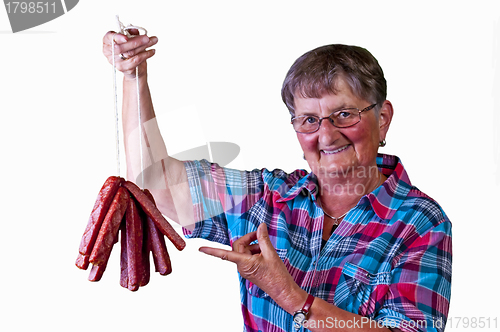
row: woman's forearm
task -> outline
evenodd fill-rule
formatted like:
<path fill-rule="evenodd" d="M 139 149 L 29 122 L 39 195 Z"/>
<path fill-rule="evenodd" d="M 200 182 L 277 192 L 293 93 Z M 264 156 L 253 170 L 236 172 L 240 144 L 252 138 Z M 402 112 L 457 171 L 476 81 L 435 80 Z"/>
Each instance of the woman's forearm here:
<path fill-rule="evenodd" d="M 139 139 L 139 123 L 138 104 L 137 81 L 135 77 L 129 77 L 125 76 L 123 82 L 123 98 L 122 111 L 123 125 L 124 143 L 126 156 L 127 172 L 127 179 L 135 181 L 140 174 L 142 166 L 141 161 Z M 142 131 L 144 128 L 144 124 L 155 118 L 155 115 L 148 83 L 147 80 L 147 75 L 146 73 L 139 77 L 139 88 Z M 142 154 L 143 160 L 149 154 L 143 141 L 143 150 Z M 165 152 L 166 150 L 165 145 L 162 139 L 157 141 L 156 144 L 163 145 Z"/>
<path fill-rule="evenodd" d="M 327 331 L 355 331 L 359 332 L 364 331 L 390 331 L 388 328 L 381 326 L 375 321 L 370 319 L 341 309 L 319 298 L 316 297 L 310 309 L 310 314 L 306 323 L 305 327 L 314 332 Z"/>
<path fill-rule="evenodd" d="M 309 311 L 308 320 L 304 322 L 303 326 L 313 332 L 334 331 L 349 331 L 353 332 L 372 331 L 390 331 L 388 328 L 380 326 L 377 322 L 370 319 L 341 309 L 321 299 L 316 297 Z M 293 315 L 296 311 L 300 310 L 306 301 L 308 294 L 304 290 L 294 284 L 288 287 L 285 287 L 283 291 L 273 298 L 280 306 L 288 312 Z M 395 328 L 393 331 L 397 331 Z"/>
<path fill-rule="evenodd" d="M 135 78 L 125 77 L 123 83 L 123 129 L 128 179 L 151 191 L 161 212 L 171 219 L 188 228 L 194 223 L 191 200 L 186 172 L 183 163 L 176 159 L 169 157 L 166 146 L 157 124 L 146 72 L 139 76 L 139 99 L 137 91 L 137 82 Z M 139 126 L 138 99 L 140 103 L 142 140 L 142 147 L 139 140 Z"/>

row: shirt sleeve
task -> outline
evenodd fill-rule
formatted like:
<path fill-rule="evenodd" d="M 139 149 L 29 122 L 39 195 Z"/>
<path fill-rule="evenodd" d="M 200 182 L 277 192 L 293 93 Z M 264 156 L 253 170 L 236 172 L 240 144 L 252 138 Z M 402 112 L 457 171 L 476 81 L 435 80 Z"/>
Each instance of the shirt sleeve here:
<path fill-rule="evenodd" d="M 262 170 L 242 171 L 222 167 L 215 163 L 211 163 L 206 160 L 199 161 L 188 161 L 184 162 L 187 173 L 195 220 L 195 228 L 191 231 L 184 228 L 184 235 L 188 238 L 202 238 L 229 245 L 236 235 L 230 234 L 229 229 L 233 229 L 233 224 L 239 220 L 241 215 L 248 211 L 252 205 L 262 197 L 263 187 Z"/>
<path fill-rule="evenodd" d="M 396 263 L 392 271 L 392 281 L 389 287 L 387 298 L 375 319 L 389 327 L 396 327 L 404 331 L 443 331 L 447 320 L 451 290 L 452 256 L 451 223 L 437 203 L 424 200 L 412 217 L 416 219 L 411 222 L 415 231 L 402 243 L 401 252 L 396 258 Z"/>

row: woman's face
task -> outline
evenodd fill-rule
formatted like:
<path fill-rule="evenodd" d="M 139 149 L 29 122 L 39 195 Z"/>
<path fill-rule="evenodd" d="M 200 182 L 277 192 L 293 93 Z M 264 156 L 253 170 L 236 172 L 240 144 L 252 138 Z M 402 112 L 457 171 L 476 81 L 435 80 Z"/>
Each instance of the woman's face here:
<path fill-rule="evenodd" d="M 298 139 L 311 170 L 319 177 L 329 176 L 351 176 L 352 170 L 365 171 L 367 176 L 371 166 L 376 166 L 376 158 L 379 144 L 385 137 L 392 115 L 392 106 L 386 100 L 380 114 L 380 119 L 376 115 L 374 109 L 361 113 L 361 121 L 352 127 L 344 128 L 338 128 L 334 126 L 327 119 L 323 120 L 318 131 L 308 134 L 297 133 Z M 342 108 L 357 108 L 361 110 L 372 104 L 354 96 L 349 86 L 341 80 L 336 85 L 337 94 L 327 94 L 320 98 L 295 98 L 295 116 L 308 115 L 314 115 L 320 117 L 327 117 L 333 112 Z M 387 104 L 390 107 L 390 118 L 386 113 Z"/>

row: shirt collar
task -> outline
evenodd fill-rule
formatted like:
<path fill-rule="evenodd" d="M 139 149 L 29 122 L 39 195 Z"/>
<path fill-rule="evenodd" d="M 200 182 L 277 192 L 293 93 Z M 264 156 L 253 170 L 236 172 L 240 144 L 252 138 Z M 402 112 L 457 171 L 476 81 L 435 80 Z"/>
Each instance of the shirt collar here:
<path fill-rule="evenodd" d="M 385 182 L 375 190 L 362 198 L 365 199 L 370 203 L 375 213 L 382 219 L 391 219 L 406 198 L 412 187 L 410 180 L 406 171 L 400 160 L 397 156 L 382 154 L 378 154 L 377 159 L 377 165 L 379 169 L 387 178 Z"/>
<path fill-rule="evenodd" d="M 277 202 L 286 202 L 293 199 L 298 195 L 302 193 L 303 195 L 307 195 L 311 196 L 315 201 L 315 195 L 318 190 L 318 184 L 316 176 L 312 173 L 308 173 L 304 170 L 300 170 L 300 173 L 304 176 L 298 178 L 296 184 L 294 185 L 277 200 Z M 294 175 L 298 175 L 299 172 L 294 172 Z"/>
<path fill-rule="evenodd" d="M 378 168 L 388 179 L 374 191 L 366 195 L 360 200 L 359 204 L 365 203 L 370 204 L 379 218 L 384 219 L 391 219 L 406 197 L 412 186 L 406 171 L 403 166 L 400 160 L 397 156 L 382 154 L 378 154 L 376 160 Z M 306 175 L 296 179 L 297 182 L 276 201 L 279 202 L 286 202 L 293 199 L 301 193 L 305 195 L 310 195 L 314 201 L 318 188 L 318 184 L 317 177 L 312 173 L 301 170 L 301 175 Z"/>

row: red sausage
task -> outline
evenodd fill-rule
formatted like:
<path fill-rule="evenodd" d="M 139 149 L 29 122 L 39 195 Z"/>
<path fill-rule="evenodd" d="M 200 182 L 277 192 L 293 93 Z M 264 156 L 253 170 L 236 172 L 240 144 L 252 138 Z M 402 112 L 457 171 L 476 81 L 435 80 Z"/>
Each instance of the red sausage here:
<path fill-rule="evenodd" d="M 155 271 L 160 273 L 162 275 L 169 275 L 172 271 L 171 263 L 170 259 L 163 234 L 160 232 L 154 223 L 151 218 L 147 217 L 148 226 L 149 234 L 149 241 L 153 255 L 153 259 L 155 267 Z M 149 199 L 155 204 L 153 195 L 145 188 L 144 192 Z"/>
<path fill-rule="evenodd" d="M 88 268 L 89 264 L 89 255 L 83 255 L 80 253 L 79 253 L 76 260 L 75 265 L 79 268 L 85 270 Z"/>
<path fill-rule="evenodd" d="M 79 249 L 79 252 L 83 255 L 90 255 L 98 235 L 102 223 L 114 197 L 120 185 L 125 180 L 122 178 L 114 176 L 110 176 L 105 182 L 97 196 L 95 203 L 86 228 L 82 237 Z"/>
<path fill-rule="evenodd" d="M 140 277 L 139 273 L 142 272 L 142 254 L 143 240 L 142 221 L 140 217 L 138 209 L 134 200 L 129 198 L 126 216 L 126 237 L 128 277 L 128 289 L 135 292 L 139 287 L 142 275 Z"/>
<path fill-rule="evenodd" d="M 143 238 L 142 259 L 141 270 L 139 271 L 140 281 L 140 286 L 144 286 L 148 284 L 150 279 L 150 261 L 149 257 L 150 255 L 151 247 L 149 243 L 149 229 L 147 220 L 147 216 L 142 210 L 140 211 L 143 233 Z"/>
<path fill-rule="evenodd" d="M 163 216 L 162 214 L 145 194 L 141 190 L 138 186 L 133 183 L 129 181 L 125 181 L 123 184 L 136 199 L 141 206 L 145 213 L 153 220 L 155 224 L 158 228 L 174 245 L 178 250 L 183 250 L 185 247 L 185 242 L 179 234 L 177 233 Z"/>
<path fill-rule="evenodd" d="M 166 246 L 164 236 L 159 231 L 154 223 L 151 218 L 148 217 L 148 224 L 150 237 L 150 241 L 153 255 L 153 259 L 155 267 L 155 271 L 158 272 L 162 275 L 166 275 L 171 274 L 172 270 L 170 258 Z"/>
<path fill-rule="evenodd" d="M 128 288 L 128 256 L 127 251 L 126 228 L 126 217 L 125 217 L 122 222 L 120 228 L 120 240 L 121 244 L 120 265 L 120 285 L 125 288 Z"/>
<path fill-rule="evenodd" d="M 120 226 L 120 224 L 127 208 L 127 204 L 129 199 L 129 194 L 125 188 L 120 187 L 117 192 L 114 198 L 103 222 L 95 243 L 95 244 L 90 256 L 90 262 L 95 265 L 105 265 L 110 255 L 113 244 Z"/>
<path fill-rule="evenodd" d="M 92 265 L 92 267 L 89 275 L 88 280 L 94 282 L 100 281 L 106 269 L 109 258 L 109 256 L 108 255 L 105 262 L 100 263 L 100 265 Z M 113 242 L 113 246 L 115 243 L 117 242 Z"/>
<path fill-rule="evenodd" d="M 93 265 L 91 269 L 91 271 L 89 275 L 89 281 L 95 282 L 99 281 L 102 277 L 105 270 L 107 264 L 102 264 L 104 265 Z"/>

